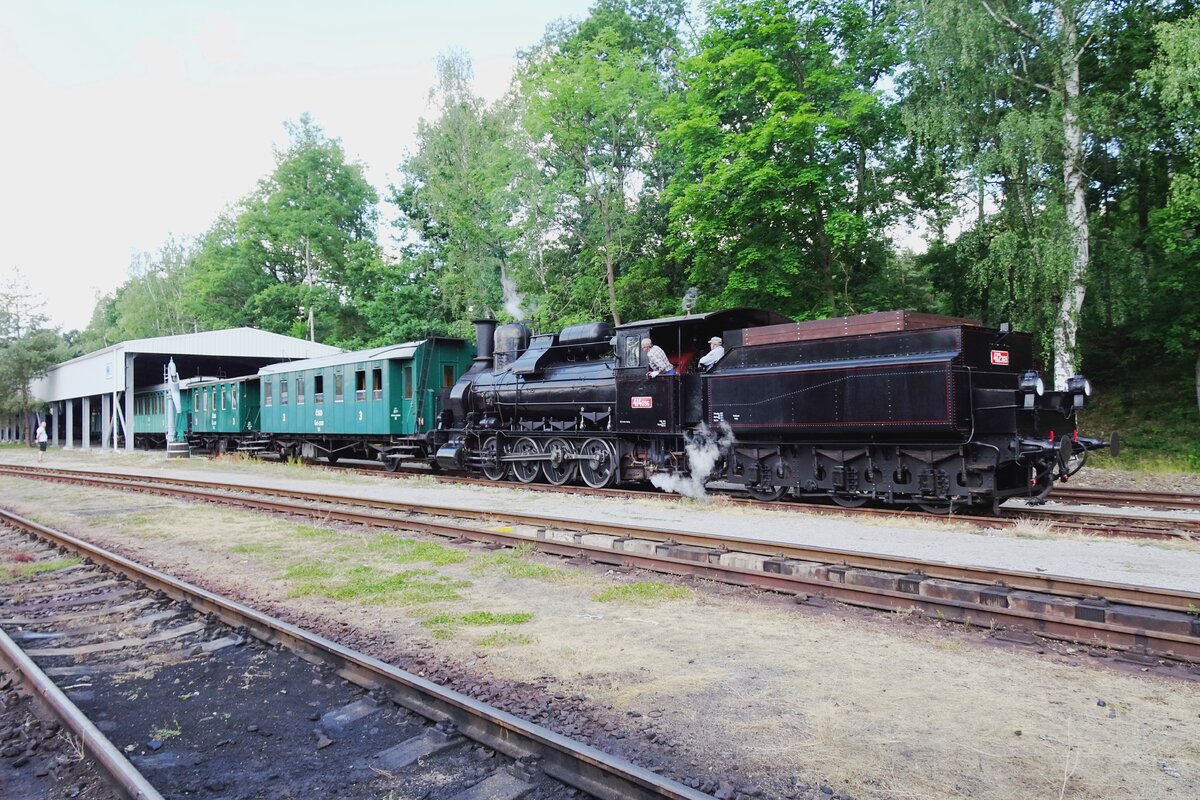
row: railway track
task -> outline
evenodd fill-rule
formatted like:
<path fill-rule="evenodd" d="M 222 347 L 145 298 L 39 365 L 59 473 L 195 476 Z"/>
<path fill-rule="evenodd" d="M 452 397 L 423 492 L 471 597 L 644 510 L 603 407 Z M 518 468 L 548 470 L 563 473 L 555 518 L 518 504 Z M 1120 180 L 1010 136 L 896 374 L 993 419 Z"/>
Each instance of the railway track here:
<path fill-rule="evenodd" d="M 1177 511 L 1200 510 L 1200 499 L 1192 495 L 1075 488 L 1056 488 L 1052 497 L 1056 505 L 1002 507 L 999 516 L 972 514 L 954 514 L 952 519 L 981 527 L 997 529 L 1012 528 L 1028 522 L 1046 524 L 1054 531 L 1091 536 L 1161 540 L 1200 541 L 1200 515 L 1194 518 L 1112 514 L 1089 509 L 1058 507 L 1058 502 Z M 781 501 L 770 504 L 772 508 L 817 514 L 848 515 L 865 515 L 877 518 L 899 517 L 909 519 L 942 520 L 948 517 L 914 509 L 866 506 L 854 508 L 799 501 Z M 613 488 L 599 489 L 570 485 L 534 484 L 519 484 L 522 489 L 551 493 L 676 500 L 680 496 L 652 491 Z M 365 470 L 401 479 L 418 475 L 446 482 L 473 485 L 496 486 L 496 482 L 480 478 L 441 475 L 422 469 L 390 471 L 364 463 L 360 466 L 340 465 L 321 465 L 322 469 L 337 471 Z M 763 507 L 762 502 L 744 497 L 726 496 L 729 503 L 749 507 Z"/>
<path fill-rule="evenodd" d="M 423 796 L 436 787 L 438 796 L 454 800 L 514 800 L 521 797 L 669 798 L 699 800 L 710 796 L 269 616 L 12 513 L 0 511 L 0 549 L 35 567 L 20 582 L 6 584 L 0 607 L 0 657 L 6 670 L 18 672 L 28 690 L 43 700 L 124 797 L 150 799 L 197 794 L 249 796 Z"/>
<path fill-rule="evenodd" d="M 0 473 L 166 495 L 196 501 L 206 501 L 502 546 L 531 545 L 545 552 L 605 564 L 686 575 L 789 593 L 804 601 L 828 598 L 871 609 L 918 611 L 936 619 L 1004 630 L 1019 638 L 1036 635 L 1118 651 L 1135 660 L 1169 659 L 1200 664 L 1200 595 L 1182 591 L 823 548 L 730 538 L 671 530 L 498 511 L 469 511 L 445 506 L 398 502 L 208 481 L 89 474 L 67 470 L 4 469 Z"/>
<path fill-rule="evenodd" d="M 1103 488 L 1068 486 L 1054 489 L 1051 498 L 1059 502 L 1113 506 L 1136 507 L 1152 509 L 1191 510 L 1200 510 L 1200 493 L 1157 492 Z"/>

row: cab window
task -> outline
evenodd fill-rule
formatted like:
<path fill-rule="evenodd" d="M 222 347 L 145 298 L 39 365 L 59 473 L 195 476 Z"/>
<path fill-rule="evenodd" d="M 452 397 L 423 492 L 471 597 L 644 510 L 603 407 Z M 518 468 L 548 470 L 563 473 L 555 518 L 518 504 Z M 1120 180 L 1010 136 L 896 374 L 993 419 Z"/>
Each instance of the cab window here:
<path fill-rule="evenodd" d="M 624 351 L 622 361 L 622 367 L 635 367 L 640 366 L 642 353 L 640 345 L 641 337 L 638 335 L 626 335 L 624 342 Z"/>

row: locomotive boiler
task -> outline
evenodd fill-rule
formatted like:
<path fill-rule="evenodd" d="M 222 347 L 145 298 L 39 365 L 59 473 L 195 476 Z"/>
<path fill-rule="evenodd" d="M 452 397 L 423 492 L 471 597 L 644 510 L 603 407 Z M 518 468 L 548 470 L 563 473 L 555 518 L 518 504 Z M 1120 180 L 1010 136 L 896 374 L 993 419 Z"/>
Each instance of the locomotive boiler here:
<path fill-rule="evenodd" d="M 1068 477 L 1092 451 L 1110 443 L 1078 435 L 1077 416 L 1089 400 L 1090 384 L 1078 375 L 1064 391 L 1047 392 L 1036 371 L 1031 336 L 962 319 L 894 311 L 796 324 L 770 311 L 744 308 L 610 326 L 598 322 L 534 336 L 523 323 L 478 322 L 475 363 L 454 386 L 431 441 L 440 467 L 476 471 L 494 480 L 581 482 L 596 488 L 678 475 L 740 487 L 763 501 L 790 494 L 856 506 L 873 500 L 891 504 L 915 503 L 935 512 L 970 506 L 992 509 L 1008 496 L 1044 498 L 1056 480 Z M 647 337 L 667 353 L 677 374 L 651 377 L 640 344 Z M 696 367 L 712 336 L 722 337 L 726 354 L 706 373 Z"/>

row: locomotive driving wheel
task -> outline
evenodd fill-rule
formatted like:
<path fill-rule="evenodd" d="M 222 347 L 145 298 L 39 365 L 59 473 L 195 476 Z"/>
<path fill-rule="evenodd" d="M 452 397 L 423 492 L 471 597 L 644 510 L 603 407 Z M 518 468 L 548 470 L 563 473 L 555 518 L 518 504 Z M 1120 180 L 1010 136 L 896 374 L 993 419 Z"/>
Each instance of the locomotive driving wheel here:
<path fill-rule="evenodd" d="M 870 498 L 862 495 L 852 494 L 839 494 L 835 493 L 828 496 L 832 501 L 841 507 L 849 509 L 859 508 L 867 504 Z"/>
<path fill-rule="evenodd" d="M 753 486 L 747 485 L 746 489 L 749 495 L 754 499 L 763 502 L 773 502 L 781 499 L 788 490 L 788 486 L 770 486 L 766 485 L 758 486 Z"/>
<path fill-rule="evenodd" d="M 542 462 L 542 470 L 548 482 L 554 485 L 562 485 L 572 482 L 578 474 L 578 463 L 571 458 L 574 454 L 574 449 L 569 441 L 561 438 L 551 438 L 546 441 L 542 450 L 550 459 Z"/>
<path fill-rule="evenodd" d="M 497 437 L 493 436 L 485 440 L 481 448 L 481 470 L 484 476 L 490 480 L 497 481 L 504 479 L 508 467 L 499 461 L 500 444 Z"/>
<path fill-rule="evenodd" d="M 536 480 L 540 472 L 540 461 L 536 458 L 540 455 L 540 450 L 537 444 L 532 438 L 522 437 L 516 441 L 509 452 L 512 456 L 517 456 L 520 460 L 509 462 L 514 476 L 520 483 L 531 483 Z"/>
<path fill-rule="evenodd" d="M 579 461 L 579 470 L 585 484 L 592 488 L 604 488 L 611 485 L 616 480 L 618 467 L 616 450 L 611 443 L 606 440 L 598 438 L 592 438 L 585 441 L 580 451 L 585 458 Z"/>

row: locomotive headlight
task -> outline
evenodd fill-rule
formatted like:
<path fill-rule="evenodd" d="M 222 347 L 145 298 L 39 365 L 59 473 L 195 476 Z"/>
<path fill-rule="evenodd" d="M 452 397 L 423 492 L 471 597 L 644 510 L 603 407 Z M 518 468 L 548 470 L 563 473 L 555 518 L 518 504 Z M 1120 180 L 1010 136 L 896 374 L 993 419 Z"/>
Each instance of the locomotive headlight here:
<path fill-rule="evenodd" d="M 1072 403 L 1074 408 L 1080 409 L 1084 407 L 1086 402 L 1086 398 L 1091 396 L 1092 388 L 1090 382 L 1081 373 L 1076 375 L 1067 380 L 1067 387 L 1072 395 Z"/>
<path fill-rule="evenodd" d="M 1032 369 L 1022 374 L 1019 385 L 1021 391 L 1039 396 L 1044 395 L 1044 382 L 1038 373 Z"/>
<path fill-rule="evenodd" d="M 1044 383 L 1039 374 L 1035 370 L 1030 370 L 1023 373 L 1020 378 L 1019 384 L 1019 388 L 1023 396 L 1023 407 L 1031 411 L 1035 406 L 1036 398 L 1044 394 Z"/>

